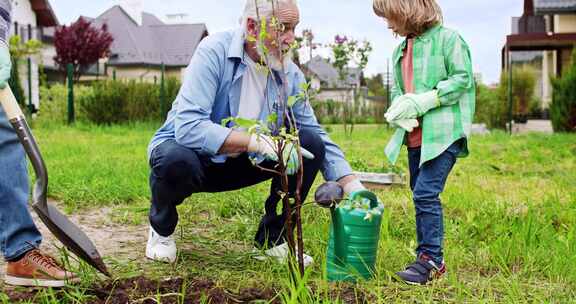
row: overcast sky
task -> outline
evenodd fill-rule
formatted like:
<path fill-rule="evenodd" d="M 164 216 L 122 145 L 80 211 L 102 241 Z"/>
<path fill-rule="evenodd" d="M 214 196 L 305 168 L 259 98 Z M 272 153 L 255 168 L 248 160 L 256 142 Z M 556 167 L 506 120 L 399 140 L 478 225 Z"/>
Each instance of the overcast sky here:
<path fill-rule="evenodd" d="M 485 83 L 497 82 L 499 78 L 501 60 L 500 56 L 505 37 L 510 32 L 512 16 L 520 16 L 522 12 L 523 0 L 438 0 L 443 10 L 445 25 L 459 31 L 471 47 L 475 72 L 481 73 Z M 386 71 L 386 62 L 391 56 L 393 49 L 401 40 L 392 36 L 385 23 L 372 12 L 372 0 L 300 0 L 301 20 L 297 33 L 306 28 L 311 28 L 315 34 L 317 42 L 330 43 L 336 34 L 343 34 L 359 40 L 367 39 L 372 43 L 374 49 L 365 73 L 369 75 Z M 154 14 L 163 20 L 167 14 L 187 14 L 187 21 L 195 23 L 206 23 L 210 33 L 216 32 L 236 27 L 242 11 L 244 0 L 142 0 L 144 11 Z M 52 5 L 61 24 L 67 24 L 77 19 L 80 15 L 96 17 L 121 0 L 50 0 Z"/>

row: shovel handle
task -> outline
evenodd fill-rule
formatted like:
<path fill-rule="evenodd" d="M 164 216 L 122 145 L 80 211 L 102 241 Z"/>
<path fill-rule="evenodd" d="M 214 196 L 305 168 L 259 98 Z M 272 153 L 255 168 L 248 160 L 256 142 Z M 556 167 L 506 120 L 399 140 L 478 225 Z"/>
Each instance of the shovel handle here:
<path fill-rule="evenodd" d="M 14 129 L 32 164 L 37 178 L 33 191 L 33 203 L 39 207 L 47 211 L 47 191 L 48 179 L 47 170 L 39 149 L 27 123 L 25 117 L 8 85 L 5 89 L 0 90 L 0 102 L 11 124 Z"/>
<path fill-rule="evenodd" d="M 12 91 L 8 85 L 4 89 L 0 90 L 0 102 L 9 120 L 12 121 L 21 117 L 24 117 L 23 113 L 20 108 L 14 96 Z"/>

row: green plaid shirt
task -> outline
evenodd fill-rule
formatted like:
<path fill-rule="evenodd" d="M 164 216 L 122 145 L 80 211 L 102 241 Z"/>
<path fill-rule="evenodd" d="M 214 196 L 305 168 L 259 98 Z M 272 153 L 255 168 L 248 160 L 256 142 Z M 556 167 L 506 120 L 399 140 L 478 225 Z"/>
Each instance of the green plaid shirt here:
<path fill-rule="evenodd" d="M 469 47 L 457 32 L 439 25 L 430 29 L 423 34 L 415 38 L 413 48 L 413 81 L 415 93 L 423 93 L 434 89 L 438 89 L 438 95 L 441 106 L 431 110 L 422 117 L 422 140 L 420 166 L 426 162 L 437 157 L 459 138 L 469 138 L 475 107 L 475 84 L 472 69 Z M 404 86 L 402 81 L 401 60 L 407 43 L 405 39 L 396 49 L 393 56 L 394 68 L 394 82 L 391 93 L 393 104 L 396 98 L 404 94 Z M 396 161 L 406 137 L 406 131 L 398 128 L 385 149 L 385 154 L 393 165 Z M 466 140 L 459 157 L 466 157 L 469 153 Z"/>

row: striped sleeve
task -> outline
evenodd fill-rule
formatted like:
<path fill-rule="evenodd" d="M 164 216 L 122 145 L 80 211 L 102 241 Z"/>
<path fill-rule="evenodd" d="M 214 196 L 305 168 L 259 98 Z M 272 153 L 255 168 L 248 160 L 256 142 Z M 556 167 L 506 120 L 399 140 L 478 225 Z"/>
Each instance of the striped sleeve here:
<path fill-rule="evenodd" d="M 6 43 L 8 39 L 9 33 L 9 29 L 11 22 L 11 5 L 10 0 L 0 0 L 0 42 Z"/>

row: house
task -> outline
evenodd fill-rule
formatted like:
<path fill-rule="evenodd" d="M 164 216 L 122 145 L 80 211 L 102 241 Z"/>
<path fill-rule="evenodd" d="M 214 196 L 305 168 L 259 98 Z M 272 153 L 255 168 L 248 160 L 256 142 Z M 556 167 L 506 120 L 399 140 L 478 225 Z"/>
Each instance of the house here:
<path fill-rule="evenodd" d="M 40 40 L 43 34 L 44 29 L 48 27 L 53 27 L 58 25 L 58 21 L 54 12 L 48 0 L 12 0 L 12 18 L 11 35 L 19 35 L 23 42 L 33 39 Z M 20 80 L 29 109 L 33 111 L 39 107 L 39 73 L 39 66 L 43 64 L 41 56 L 30 56 L 27 58 L 21 59 L 18 65 Z"/>
<path fill-rule="evenodd" d="M 134 79 L 149 82 L 159 81 L 163 65 L 165 69 L 165 77 L 174 77 L 180 79 L 185 69 L 189 63 L 200 41 L 209 35 L 205 24 L 167 24 L 152 14 L 135 10 L 133 8 L 115 5 L 96 18 L 83 17 L 99 29 L 104 23 L 115 40 L 112 44 L 110 57 L 102 60 L 98 65 L 94 65 L 81 80 L 91 80 L 97 77 L 103 77 L 121 79 Z M 47 34 L 43 41 L 47 42 L 52 39 L 54 30 L 52 28 L 52 37 Z M 55 56 L 55 49 L 53 53 L 46 51 L 47 56 Z M 52 69 L 58 69 L 52 60 Z"/>
<path fill-rule="evenodd" d="M 524 14 L 520 17 L 512 18 L 512 33 L 506 37 L 506 43 L 502 51 L 502 66 L 505 71 L 508 66 L 509 57 L 512 57 L 513 62 L 517 61 L 528 62 L 536 62 L 535 66 L 539 69 L 538 82 L 536 93 L 542 100 L 542 108 L 547 109 L 552 99 L 552 87 L 550 81 L 550 76 L 561 76 L 570 63 L 571 54 L 576 43 L 576 0 L 524 0 Z"/>
<path fill-rule="evenodd" d="M 345 69 L 345 75 L 344 79 L 341 79 L 339 71 L 326 59 L 325 59 L 320 56 L 315 56 L 302 67 L 303 72 L 311 83 L 311 87 L 319 92 L 316 98 L 318 100 L 324 101 L 331 100 L 338 102 L 353 102 L 355 95 L 361 87 L 363 76 L 361 70 L 358 68 L 349 68 Z"/>

